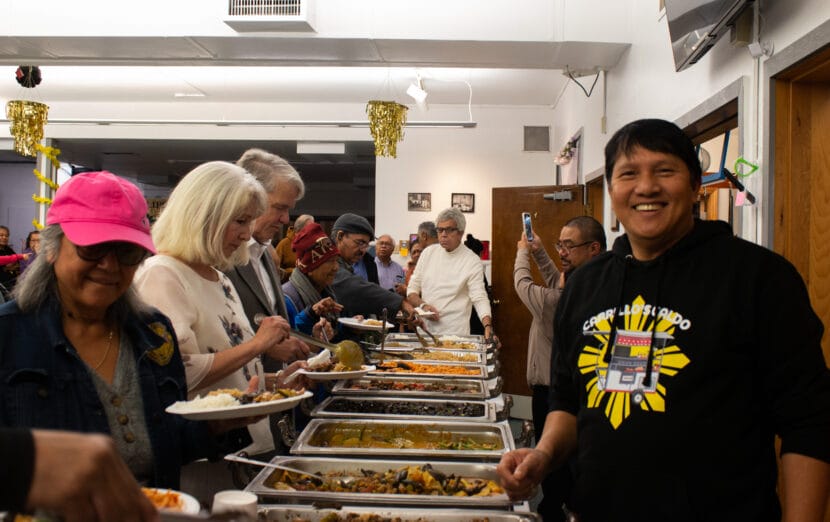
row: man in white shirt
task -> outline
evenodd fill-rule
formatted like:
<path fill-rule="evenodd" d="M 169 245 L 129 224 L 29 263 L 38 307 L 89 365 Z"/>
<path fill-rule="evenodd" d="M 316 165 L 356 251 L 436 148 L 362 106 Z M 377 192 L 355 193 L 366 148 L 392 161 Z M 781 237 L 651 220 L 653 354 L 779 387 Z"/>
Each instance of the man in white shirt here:
<path fill-rule="evenodd" d="M 391 257 L 394 250 L 395 242 L 393 238 L 387 234 L 379 236 L 376 242 L 376 253 L 374 261 L 377 267 L 378 275 L 378 284 L 383 288 L 389 290 L 395 290 L 396 285 L 404 283 L 404 270 L 401 265 L 394 261 Z"/>
<path fill-rule="evenodd" d="M 457 208 L 449 208 L 442 211 L 436 219 L 439 247 L 426 248 L 422 253 L 408 286 L 407 300 L 411 305 L 433 314 L 426 316 L 431 331 L 436 334 L 468 335 L 470 330 L 469 323 L 473 306 L 485 329 L 485 336 L 489 338 L 493 336 L 491 309 L 484 282 L 484 269 L 479 257 L 462 243 L 467 221 Z"/>

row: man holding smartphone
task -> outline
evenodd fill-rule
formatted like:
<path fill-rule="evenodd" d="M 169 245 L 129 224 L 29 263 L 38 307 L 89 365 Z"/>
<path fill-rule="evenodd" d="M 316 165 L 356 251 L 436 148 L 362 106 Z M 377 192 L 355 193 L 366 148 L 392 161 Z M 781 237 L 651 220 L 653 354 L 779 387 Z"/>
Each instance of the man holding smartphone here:
<path fill-rule="evenodd" d="M 606 250 L 606 238 L 602 225 L 590 216 L 580 216 L 569 220 L 561 230 L 555 247 L 561 261 L 562 271 L 558 269 L 546 251 L 540 238 L 533 234 L 529 213 L 523 213 L 523 234 L 517 244 L 517 251 L 513 274 L 516 293 L 533 316 L 528 340 L 527 382 L 532 391 L 532 416 L 537 442 L 541 435 L 548 412 L 548 398 L 550 382 L 550 366 L 553 337 L 553 318 L 567 277 L 577 268 Z M 572 481 L 569 468 L 565 466 L 550 475 L 542 482 L 543 498 L 538 508 L 539 513 L 546 522 L 565 520 L 561 507 L 566 499 Z M 544 280 L 544 286 L 534 283 L 530 265 L 531 255 Z"/>

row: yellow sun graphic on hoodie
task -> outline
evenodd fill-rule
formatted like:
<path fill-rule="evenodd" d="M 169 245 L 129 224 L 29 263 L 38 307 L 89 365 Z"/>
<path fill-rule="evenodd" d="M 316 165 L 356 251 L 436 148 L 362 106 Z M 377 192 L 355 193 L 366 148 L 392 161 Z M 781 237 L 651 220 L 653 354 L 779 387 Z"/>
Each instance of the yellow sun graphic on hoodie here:
<path fill-rule="evenodd" d="M 603 319 L 595 323 L 595 330 L 583 333 L 597 340 L 600 346 L 584 345 L 578 360 L 579 372 L 594 375 L 586 384 L 587 398 L 587 408 L 604 408 L 604 412 L 614 429 L 618 428 L 635 407 L 652 412 L 664 412 L 666 408 L 666 388 L 660 381 L 662 376 L 670 377 L 675 375 L 691 361 L 672 341 L 676 325 L 676 312 L 652 313 L 642 297 L 638 296 L 620 319 L 612 352 L 607 354 L 612 327 L 611 318 Z M 649 379 L 647 373 L 649 349 L 653 349 Z"/>

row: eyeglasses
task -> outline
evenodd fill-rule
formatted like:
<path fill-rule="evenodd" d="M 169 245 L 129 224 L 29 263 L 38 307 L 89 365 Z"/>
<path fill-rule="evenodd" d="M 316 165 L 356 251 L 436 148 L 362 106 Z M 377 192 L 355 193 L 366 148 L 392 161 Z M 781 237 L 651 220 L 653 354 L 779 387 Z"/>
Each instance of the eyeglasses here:
<path fill-rule="evenodd" d="M 457 232 L 459 229 L 456 227 L 437 227 L 436 230 L 438 234 L 451 234 Z"/>
<path fill-rule="evenodd" d="M 562 253 L 569 254 L 572 249 L 588 245 L 595 241 L 587 241 L 582 243 L 576 244 L 565 244 L 558 241 L 555 245 L 557 252 Z"/>
<path fill-rule="evenodd" d="M 142 262 L 148 254 L 147 250 L 135 244 L 123 242 L 105 242 L 97 244 L 85 246 L 75 245 L 77 254 L 82 260 L 90 262 L 99 262 L 112 252 L 120 264 L 124 266 L 133 266 Z"/>

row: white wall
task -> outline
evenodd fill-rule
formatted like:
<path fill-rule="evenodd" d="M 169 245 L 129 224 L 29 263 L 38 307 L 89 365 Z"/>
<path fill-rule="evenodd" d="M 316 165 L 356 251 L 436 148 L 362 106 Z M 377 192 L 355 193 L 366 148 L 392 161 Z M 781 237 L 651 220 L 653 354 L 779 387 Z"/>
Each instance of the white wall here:
<path fill-rule="evenodd" d="M 588 173 L 604 166 L 603 147 L 614 131 L 632 120 L 647 117 L 656 117 L 675 120 L 697 107 L 723 88 L 744 76 L 749 78 L 749 92 L 745 92 L 748 125 L 740 129 L 744 150 L 740 151 L 747 160 L 760 164 L 764 151 L 759 139 L 764 124 L 757 115 L 768 100 L 763 100 L 762 73 L 746 48 L 730 46 L 727 35 L 697 63 L 679 73 L 675 71 L 666 21 L 657 11 L 657 2 L 632 2 L 628 23 L 630 47 L 616 68 L 607 73 L 607 134 L 601 131 L 603 101 L 601 85 L 598 85 L 590 99 L 571 84 L 555 109 L 556 135 L 566 137 L 553 148 L 560 148 L 566 138 L 580 127 L 584 127 L 583 173 Z M 825 0 L 790 0 L 786 2 L 762 1 L 762 40 L 773 44 L 775 49 L 782 49 L 830 18 L 830 3 Z M 756 206 L 742 208 L 743 236 L 753 241 L 763 237 L 764 218 L 769 202 L 762 181 L 767 172 L 762 164 L 760 171 L 744 181 L 760 201 Z M 581 78 L 582 83 L 590 85 L 591 78 Z M 605 208 L 606 224 L 610 217 L 610 210 Z"/>
<path fill-rule="evenodd" d="M 375 216 L 378 230 L 401 239 L 416 231 L 420 222 L 434 219 L 441 210 L 450 206 L 451 192 L 475 193 L 475 213 L 466 213 L 467 231 L 479 239 L 491 240 L 491 196 L 493 187 L 554 184 L 554 170 L 551 153 L 523 152 L 523 125 L 539 126 L 550 125 L 551 111 L 542 107 L 507 108 L 491 107 L 479 107 L 473 109 L 473 118 L 479 124 L 473 129 L 408 129 L 403 142 L 398 145 L 398 158 L 378 158 L 376 170 L 376 197 Z M 407 212 L 406 197 L 408 192 L 428 192 L 432 194 L 432 212 Z"/>

